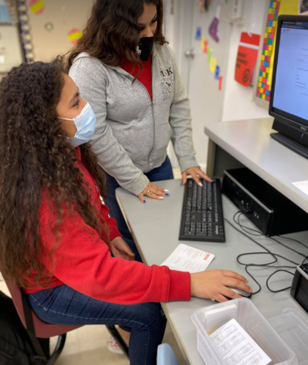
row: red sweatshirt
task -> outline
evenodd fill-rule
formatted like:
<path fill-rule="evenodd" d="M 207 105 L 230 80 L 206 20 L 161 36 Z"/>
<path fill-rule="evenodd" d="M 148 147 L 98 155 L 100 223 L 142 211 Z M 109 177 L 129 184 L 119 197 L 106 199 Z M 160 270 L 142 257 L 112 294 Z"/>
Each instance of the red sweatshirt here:
<path fill-rule="evenodd" d="M 66 212 L 64 220 L 59 229 L 62 239 L 53 254 L 53 266 L 47 255 L 43 255 L 43 262 L 47 271 L 53 274 L 49 288 L 65 284 L 79 292 L 102 301 L 120 304 L 135 304 L 145 302 L 162 302 L 176 300 L 190 300 L 191 289 L 190 284 L 190 273 L 174 271 L 165 266 L 148 266 L 142 263 L 112 257 L 108 245 L 101 239 L 96 231 L 86 224 L 81 216 L 70 214 L 64 206 Z M 101 204 L 99 190 L 94 179 L 82 163 L 80 149 L 76 149 L 77 160 L 76 164 L 82 172 L 85 181 L 89 184 L 91 191 L 91 203 L 101 214 L 107 223 L 110 230 L 110 241 L 119 236 L 116 221 L 108 216 L 109 210 L 105 205 Z M 41 236 L 43 247 L 50 249 L 55 245 L 55 239 L 51 232 L 51 226 L 55 223 L 56 218 L 52 210 L 47 203 L 47 199 L 43 198 L 40 212 Z M 26 289 L 25 293 L 32 293 L 43 289 L 34 284 L 33 280 L 29 279 L 32 284 L 31 289 Z"/>

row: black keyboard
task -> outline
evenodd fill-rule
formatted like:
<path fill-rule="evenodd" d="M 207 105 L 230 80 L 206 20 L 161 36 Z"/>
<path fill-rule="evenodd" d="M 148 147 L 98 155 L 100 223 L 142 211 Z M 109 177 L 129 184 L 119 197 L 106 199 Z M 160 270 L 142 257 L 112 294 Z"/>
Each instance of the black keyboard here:
<path fill-rule="evenodd" d="M 199 186 L 191 179 L 189 179 L 186 184 L 184 197 L 179 240 L 183 240 L 221 242 L 225 242 L 224 222 L 221 197 L 220 180 L 218 179 L 211 183 L 205 180 L 201 180 L 203 187 Z"/>

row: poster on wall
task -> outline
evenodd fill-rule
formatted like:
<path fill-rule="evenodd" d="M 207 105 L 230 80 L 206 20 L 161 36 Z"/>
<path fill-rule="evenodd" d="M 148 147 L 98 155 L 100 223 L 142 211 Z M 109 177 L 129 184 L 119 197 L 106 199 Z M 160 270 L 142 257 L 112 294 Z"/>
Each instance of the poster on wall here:
<path fill-rule="evenodd" d="M 242 32 L 238 49 L 235 71 L 235 80 L 243 86 L 248 87 L 251 83 L 252 78 L 256 64 L 258 55 L 260 40 L 260 35 L 256 34 L 246 33 L 248 32 Z"/>
<path fill-rule="evenodd" d="M 257 82 L 256 99 L 263 100 L 269 102 L 271 97 L 272 75 L 276 41 L 276 33 L 278 21 L 278 16 L 282 14 L 289 15 L 308 14 L 308 0 L 272 0 L 269 4 L 265 29 L 263 45 L 261 46 L 262 50 L 259 73 Z"/>

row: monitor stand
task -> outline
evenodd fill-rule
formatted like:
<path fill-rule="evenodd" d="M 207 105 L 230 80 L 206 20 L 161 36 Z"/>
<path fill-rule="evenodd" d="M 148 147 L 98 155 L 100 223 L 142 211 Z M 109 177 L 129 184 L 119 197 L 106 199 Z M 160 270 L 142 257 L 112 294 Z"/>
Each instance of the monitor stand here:
<path fill-rule="evenodd" d="M 287 137 L 280 133 L 272 133 L 270 136 L 277 141 L 295 152 L 300 155 L 307 159 L 308 159 L 308 147 L 305 146 Z"/>

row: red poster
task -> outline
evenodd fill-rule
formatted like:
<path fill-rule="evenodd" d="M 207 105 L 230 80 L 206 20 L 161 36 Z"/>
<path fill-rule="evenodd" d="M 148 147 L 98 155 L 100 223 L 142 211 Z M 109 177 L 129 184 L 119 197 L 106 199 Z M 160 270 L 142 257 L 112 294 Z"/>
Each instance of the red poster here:
<path fill-rule="evenodd" d="M 241 84 L 247 87 L 250 83 L 252 79 L 253 73 L 256 63 L 258 55 L 258 52 L 260 44 L 260 35 L 256 34 L 249 34 L 243 32 L 241 35 L 240 43 L 237 56 L 235 74 L 235 80 Z"/>

